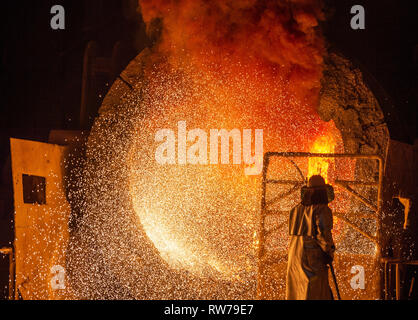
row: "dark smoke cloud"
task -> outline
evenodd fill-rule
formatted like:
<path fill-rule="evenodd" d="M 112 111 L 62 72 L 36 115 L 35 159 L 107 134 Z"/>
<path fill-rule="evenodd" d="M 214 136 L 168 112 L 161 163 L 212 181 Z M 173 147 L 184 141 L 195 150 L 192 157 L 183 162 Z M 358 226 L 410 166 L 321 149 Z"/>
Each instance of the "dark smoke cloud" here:
<path fill-rule="evenodd" d="M 178 1 L 170 0 L 139 0 L 143 18 L 149 29 L 162 24 L 161 37 L 157 48 L 160 53 L 164 53 L 175 59 L 193 59 L 207 65 L 223 65 L 227 59 L 265 64 L 268 68 L 278 70 L 281 76 L 288 81 L 290 91 L 303 99 L 307 99 L 312 104 L 316 104 L 322 71 L 324 42 L 317 23 L 323 18 L 321 1 L 315 0 L 270 1 L 266 0 L 182 0 Z"/>

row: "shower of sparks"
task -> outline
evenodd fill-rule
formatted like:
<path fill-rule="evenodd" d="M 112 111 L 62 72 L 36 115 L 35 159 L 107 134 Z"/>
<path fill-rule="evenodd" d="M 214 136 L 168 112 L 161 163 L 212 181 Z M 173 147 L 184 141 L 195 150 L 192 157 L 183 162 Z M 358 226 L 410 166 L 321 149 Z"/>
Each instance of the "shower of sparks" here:
<path fill-rule="evenodd" d="M 210 44 L 196 53 L 194 49 L 174 51 L 158 50 L 142 61 L 145 65 L 143 77 L 131 86 L 133 90 L 122 98 L 118 107 L 111 111 L 105 110 L 95 122 L 86 153 L 87 160 L 74 192 L 74 198 L 78 199 L 79 214 L 68 251 L 68 270 L 74 289 L 78 296 L 87 298 L 118 299 L 250 299 L 255 297 L 257 270 L 257 233 L 260 211 L 261 177 L 244 175 L 244 165 L 159 165 L 155 159 L 155 133 L 162 128 L 176 130 L 178 121 L 186 121 L 189 129 L 199 128 L 207 132 L 211 129 L 264 129 L 264 151 L 302 151 L 309 152 L 317 139 L 325 135 L 333 124 L 322 122 L 315 110 L 314 102 L 318 100 L 321 50 L 311 46 L 307 55 L 303 36 L 291 38 L 293 30 L 277 29 L 290 36 L 280 45 L 291 46 L 295 56 L 286 58 L 284 51 L 277 61 L 265 50 L 255 51 L 249 56 L 239 51 L 222 54 L 222 49 Z M 277 249 L 285 254 L 287 243 L 286 226 L 276 233 Z M 298 12 L 300 22 L 312 40 L 313 18 Z M 262 22 L 275 24 L 276 20 L 269 21 L 274 10 L 270 9 Z M 319 70 L 310 70 L 309 58 L 315 60 L 312 65 Z M 283 177 L 290 176 L 291 172 L 281 171 Z M 258 39 L 269 35 L 260 33 Z M 277 290 L 283 290 L 283 284 Z"/>
<path fill-rule="evenodd" d="M 154 155 L 157 145 L 153 138 L 159 128 L 176 128 L 177 121 L 186 120 L 189 129 L 198 128 L 208 131 L 212 128 L 239 129 L 250 128 L 264 129 L 264 151 L 283 150 L 308 151 L 312 140 L 325 125 L 309 106 L 300 103 L 287 95 L 278 81 L 273 81 L 259 71 L 248 73 L 248 66 L 241 65 L 247 73 L 231 74 L 224 72 L 202 74 L 192 69 L 175 70 L 173 76 L 155 69 L 147 117 L 138 123 L 136 137 L 130 152 L 130 191 L 135 209 L 146 232 L 168 263 L 174 266 L 186 268 L 197 274 L 204 272 L 214 272 L 214 276 L 229 279 L 243 274 L 251 278 L 256 270 L 256 253 L 251 244 L 258 224 L 261 177 L 244 176 L 244 165 L 157 165 Z M 298 121 L 297 131 L 290 129 Z M 310 132 L 313 138 L 306 138 L 306 132 Z M 262 82 L 264 88 L 258 87 Z"/>
<path fill-rule="evenodd" d="M 310 107 L 287 97 L 277 84 L 272 88 L 267 80 L 261 96 L 252 79 L 263 78 L 258 74 L 246 75 L 238 74 L 219 84 L 218 78 L 208 74 L 192 73 L 192 69 L 167 71 L 167 66 L 153 66 L 150 80 L 136 85 L 136 90 L 125 97 L 116 114 L 106 114 L 97 120 L 93 136 L 102 139 L 96 143 L 92 140 L 87 155 L 88 159 L 82 180 L 85 184 L 82 190 L 86 192 L 82 219 L 75 234 L 71 255 L 75 282 L 80 285 L 77 289 L 82 296 L 108 298 L 177 298 L 181 299 L 218 298 L 254 298 L 257 269 L 257 231 L 260 211 L 261 177 L 244 175 L 245 165 L 160 165 L 155 161 L 155 134 L 158 129 L 169 128 L 176 129 L 177 121 L 186 120 L 189 129 L 200 128 L 207 131 L 211 128 L 264 128 L 264 151 L 311 151 L 320 136 L 327 134 L 333 125 L 322 122 Z M 286 226 L 276 234 L 276 247 L 285 257 L 287 246 Z M 291 173 L 282 170 L 281 175 L 285 177 Z M 342 139 L 335 135 L 332 139 Z"/>

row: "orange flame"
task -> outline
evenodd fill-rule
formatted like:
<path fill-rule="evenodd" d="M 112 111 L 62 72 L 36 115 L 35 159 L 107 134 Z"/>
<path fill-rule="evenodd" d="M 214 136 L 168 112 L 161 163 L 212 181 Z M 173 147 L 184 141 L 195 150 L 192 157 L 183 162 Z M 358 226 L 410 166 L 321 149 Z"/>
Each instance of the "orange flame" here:
<path fill-rule="evenodd" d="M 328 184 L 329 175 L 329 171 L 330 167 L 334 164 L 334 158 L 309 158 L 309 165 L 308 178 L 314 175 L 321 175 L 325 180 Z M 311 153 L 315 153 L 328 154 L 335 153 L 336 142 L 334 138 L 330 132 L 325 135 L 320 137 L 315 141 L 310 150 Z"/>
<path fill-rule="evenodd" d="M 307 151 L 316 137 L 323 132 L 327 124 L 321 120 L 316 110 L 318 103 L 323 64 L 324 42 L 318 24 L 322 17 L 320 0 L 210 0 L 140 0 L 142 16 L 150 32 L 156 25 L 161 32 L 161 36 L 152 49 L 144 70 L 146 85 L 141 103 L 148 112 L 146 121 L 138 122 L 138 140 L 132 150 L 133 160 L 131 186 L 136 210 L 147 233 L 158 238 L 153 242 L 172 259 L 181 260 L 185 264 L 195 263 L 197 274 L 208 266 L 219 271 L 216 260 L 238 274 L 247 261 L 255 268 L 255 261 L 247 250 L 258 247 L 258 234 L 254 232 L 259 208 L 260 176 L 243 177 L 243 166 L 156 166 L 154 160 L 154 133 L 161 128 L 174 129 L 179 121 L 187 121 L 188 128 L 198 128 L 206 132 L 214 128 L 263 130 L 263 151 Z M 168 232 L 159 238 L 155 224 L 163 225 Z M 142 174 L 144 166 L 154 175 L 150 176 Z M 164 245 L 167 241 L 175 242 L 176 246 Z M 185 250 L 194 254 L 184 258 Z M 225 246 L 225 238 L 230 243 Z M 148 215 L 146 209 L 153 214 Z"/>

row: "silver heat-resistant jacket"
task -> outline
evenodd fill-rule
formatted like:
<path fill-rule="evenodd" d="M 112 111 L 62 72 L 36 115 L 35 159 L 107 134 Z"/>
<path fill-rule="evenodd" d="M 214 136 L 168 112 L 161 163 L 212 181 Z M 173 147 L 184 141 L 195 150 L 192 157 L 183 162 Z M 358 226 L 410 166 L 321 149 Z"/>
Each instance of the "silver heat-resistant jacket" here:
<path fill-rule="evenodd" d="M 335 248 L 332 236 L 333 220 L 331 209 L 326 204 L 322 204 L 306 206 L 300 204 L 291 210 L 289 220 L 290 245 L 287 270 L 286 289 L 286 300 L 328 300 L 333 299 L 328 280 L 328 269 L 324 259 L 324 252 L 333 258 Z"/>

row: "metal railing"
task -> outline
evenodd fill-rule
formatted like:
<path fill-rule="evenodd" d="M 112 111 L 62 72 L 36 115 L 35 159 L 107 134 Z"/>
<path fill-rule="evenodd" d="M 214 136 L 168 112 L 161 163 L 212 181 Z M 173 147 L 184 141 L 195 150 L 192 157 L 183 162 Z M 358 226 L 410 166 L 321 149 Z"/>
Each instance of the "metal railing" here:
<path fill-rule="evenodd" d="M 365 231 L 358 225 L 347 217 L 347 213 L 334 212 L 335 216 L 375 244 L 377 249 L 377 261 L 380 261 L 381 249 L 381 234 L 382 202 L 383 166 L 383 158 L 378 155 L 352 154 L 328 154 L 314 153 L 292 152 L 269 152 L 264 155 L 262 185 L 261 212 L 260 222 L 258 234 L 258 263 L 257 296 L 259 300 L 263 297 L 262 288 L 264 288 L 264 282 L 263 275 L 265 267 L 265 243 L 267 235 L 283 227 L 287 219 L 274 229 L 265 231 L 265 221 L 267 216 L 273 214 L 290 214 L 286 211 L 269 210 L 269 206 L 282 199 L 289 196 L 301 188 L 306 182 L 302 171 L 292 159 L 297 158 L 337 158 L 358 159 L 378 161 L 378 181 L 369 182 L 336 180 L 334 183 L 343 189 L 359 201 L 369 208 L 372 212 L 363 216 L 368 218 L 372 218 L 376 220 L 377 228 L 376 235 L 372 235 Z M 301 180 L 277 180 L 267 179 L 268 169 L 272 157 L 287 159 L 293 164 L 301 176 Z M 267 184 L 285 185 L 292 186 L 290 190 L 279 195 L 268 201 L 266 197 Z M 371 200 L 364 197 L 356 192 L 350 185 L 372 187 L 377 188 L 377 199 L 375 203 Z"/>

